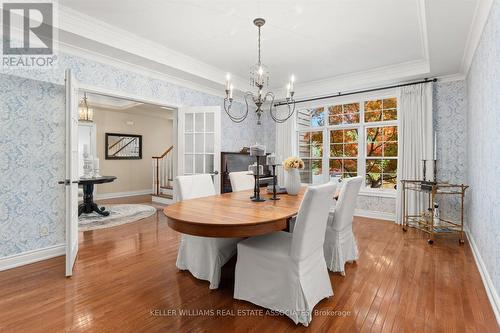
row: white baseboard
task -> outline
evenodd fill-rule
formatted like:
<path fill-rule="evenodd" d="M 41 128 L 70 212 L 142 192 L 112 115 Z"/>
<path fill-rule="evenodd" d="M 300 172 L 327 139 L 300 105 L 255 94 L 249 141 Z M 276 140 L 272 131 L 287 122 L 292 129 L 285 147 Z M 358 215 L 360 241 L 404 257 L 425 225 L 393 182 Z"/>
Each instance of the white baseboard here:
<path fill-rule="evenodd" d="M 173 204 L 174 202 L 174 200 L 172 199 L 161 197 L 153 195 L 152 198 L 152 202 L 163 204 Z"/>
<path fill-rule="evenodd" d="M 360 209 L 356 209 L 354 215 L 360 217 L 371 218 L 375 219 L 388 220 L 394 222 L 396 218 L 395 214 L 393 213 L 382 212 L 378 211 L 364 210 Z"/>
<path fill-rule="evenodd" d="M 499 295 L 497 291 L 494 286 L 490 276 L 482 259 L 481 255 L 472 235 L 468 229 L 466 229 L 466 234 L 470 244 L 475 261 L 481 276 L 481 278 L 485 287 L 488 298 L 492 307 L 498 324 L 500 325 L 500 300 Z"/>
<path fill-rule="evenodd" d="M 97 200 L 109 199 L 125 197 L 135 196 L 152 194 L 152 190 L 150 189 L 146 189 L 144 190 L 133 191 L 121 192 L 115 192 L 99 194 L 99 193 L 94 196 L 94 199 Z"/>
<path fill-rule="evenodd" d="M 22 253 L 0 258 L 0 271 L 1 271 L 21 266 L 48 259 L 59 256 L 65 255 L 66 249 L 65 244 L 56 245 L 40 249 L 28 251 Z"/>

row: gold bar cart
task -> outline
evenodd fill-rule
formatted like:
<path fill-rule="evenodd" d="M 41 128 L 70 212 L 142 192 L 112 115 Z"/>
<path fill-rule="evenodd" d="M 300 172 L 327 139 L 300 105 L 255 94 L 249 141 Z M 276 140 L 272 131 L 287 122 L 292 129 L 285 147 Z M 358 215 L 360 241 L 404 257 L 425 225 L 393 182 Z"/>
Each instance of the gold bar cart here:
<path fill-rule="evenodd" d="M 402 186 L 402 196 L 403 202 L 402 206 L 403 212 L 403 231 L 407 231 L 409 227 L 415 228 L 429 234 L 428 243 L 432 245 L 437 235 L 459 235 L 459 244 L 464 244 L 464 203 L 465 191 L 469 186 L 462 184 L 454 184 L 429 182 L 418 180 L 401 180 Z M 453 221 L 439 216 L 439 225 L 435 225 L 434 220 L 434 202 L 438 196 L 448 196 L 450 195 L 459 195 L 461 204 L 460 208 L 461 212 L 459 221 Z M 413 191 L 423 193 L 427 198 L 426 202 L 427 206 L 423 211 L 415 215 L 408 214 L 408 191 Z"/>

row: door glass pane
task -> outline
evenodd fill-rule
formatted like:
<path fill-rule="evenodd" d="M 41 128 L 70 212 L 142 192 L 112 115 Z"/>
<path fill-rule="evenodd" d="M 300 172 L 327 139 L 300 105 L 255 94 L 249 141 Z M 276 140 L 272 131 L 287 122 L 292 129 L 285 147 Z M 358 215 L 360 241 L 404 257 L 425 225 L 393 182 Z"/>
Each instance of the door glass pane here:
<path fill-rule="evenodd" d="M 204 134 L 200 133 L 196 133 L 195 136 L 195 153 L 203 153 L 204 151 Z"/>
<path fill-rule="evenodd" d="M 195 131 L 198 132 L 203 132 L 204 130 L 204 113 L 196 113 L 195 116 Z"/>
<path fill-rule="evenodd" d="M 205 152 L 208 153 L 213 153 L 214 151 L 214 134 L 205 134 Z"/>
<path fill-rule="evenodd" d="M 204 171 L 204 155 L 200 155 L 202 154 L 198 155 L 195 155 L 195 173 L 203 173 Z"/>
<path fill-rule="evenodd" d="M 186 133 L 185 136 L 185 152 L 188 153 L 193 153 L 194 145 L 193 138 L 193 134 L 190 134 Z"/>
<path fill-rule="evenodd" d="M 185 173 L 188 174 L 192 174 L 193 172 L 193 155 L 185 155 L 185 162 L 184 160 L 185 166 Z"/>
<path fill-rule="evenodd" d="M 206 132 L 214 132 L 214 113 L 206 113 L 205 115 L 206 125 L 205 123 L 206 128 Z"/>
<path fill-rule="evenodd" d="M 205 157 L 205 173 L 213 173 L 214 171 L 214 155 L 208 154 L 206 154 Z"/>
<path fill-rule="evenodd" d="M 195 116 L 191 113 L 187 113 L 186 115 L 185 113 L 185 132 L 193 132 L 194 128 L 193 124 L 194 124 L 193 120 L 193 116 Z"/>

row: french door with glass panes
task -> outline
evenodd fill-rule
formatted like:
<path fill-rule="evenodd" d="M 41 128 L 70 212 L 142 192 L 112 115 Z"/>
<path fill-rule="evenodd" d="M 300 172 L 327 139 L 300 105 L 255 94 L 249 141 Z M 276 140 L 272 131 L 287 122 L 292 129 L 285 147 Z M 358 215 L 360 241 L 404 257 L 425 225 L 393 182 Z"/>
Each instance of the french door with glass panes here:
<path fill-rule="evenodd" d="M 179 108 L 178 119 L 178 175 L 208 174 L 212 175 L 216 191 L 220 194 L 220 176 L 219 172 L 220 164 L 220 149 L 221 145 L 220 122 L 220 106 L 211 106 L 209 107 L 191 107 Z"/>

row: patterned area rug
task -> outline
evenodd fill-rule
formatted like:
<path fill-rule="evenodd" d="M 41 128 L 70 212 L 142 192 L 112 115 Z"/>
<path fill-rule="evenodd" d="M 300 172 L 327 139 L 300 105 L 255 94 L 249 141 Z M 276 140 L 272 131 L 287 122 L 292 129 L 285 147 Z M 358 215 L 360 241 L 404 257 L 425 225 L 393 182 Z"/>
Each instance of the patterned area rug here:
<path fill-rule="evenodd" d="M 155 214 L 157 210 L 156 208 L 148 205 L 134 204 L 117 204 L 113 205 L 104 205 L 106 209 L 111 214 L 107 217 L 96 214 L 98 213 L 82 214 L 79 218 L 79 231 L 85 231 L 108 228 L 120 225 L 137 221 L 146 218 Z"/>

